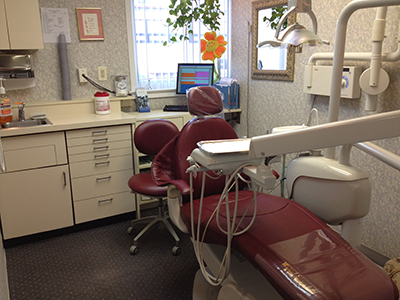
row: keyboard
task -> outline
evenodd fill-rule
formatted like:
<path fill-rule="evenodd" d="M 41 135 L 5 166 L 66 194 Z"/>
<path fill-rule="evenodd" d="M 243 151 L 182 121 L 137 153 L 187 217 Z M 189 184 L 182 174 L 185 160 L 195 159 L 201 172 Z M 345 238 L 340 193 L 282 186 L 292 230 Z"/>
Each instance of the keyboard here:
<path fill-rule="evenodd" d="M 165 105 L 163 109 L 163 111 L 169 112 L 184 111 L 188 111 L 188 106 L 186 105 Z"/>

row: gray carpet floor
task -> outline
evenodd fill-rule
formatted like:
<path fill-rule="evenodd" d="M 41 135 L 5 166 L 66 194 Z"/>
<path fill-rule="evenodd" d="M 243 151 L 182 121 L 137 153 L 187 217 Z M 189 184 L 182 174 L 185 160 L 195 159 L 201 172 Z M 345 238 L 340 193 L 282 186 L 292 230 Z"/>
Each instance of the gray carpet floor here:
<path fill-rule="evenodd" d="M 189 237 L 177 231 L 181 239 L 180 245 L 183 252 L 178 256 L 173 256 L 171 251 L 176 242 L 163 227 L 154 229 L 139 240 L 139 253 L 133 256 L 129 252 L 133 237 L 127 234 L 127 229 L 130 224 L 129 220 L 117 223 L 9 248 L 6 249 L 6 257 L 11 300 L 28 299 L 55 299 L 59 300 L 68 299 L 137 299 L 188 300 L 192 298 L 192 288 L 194 277 L 198 267 Z M 141 224 L 136 226 L 140 230 Z"/>

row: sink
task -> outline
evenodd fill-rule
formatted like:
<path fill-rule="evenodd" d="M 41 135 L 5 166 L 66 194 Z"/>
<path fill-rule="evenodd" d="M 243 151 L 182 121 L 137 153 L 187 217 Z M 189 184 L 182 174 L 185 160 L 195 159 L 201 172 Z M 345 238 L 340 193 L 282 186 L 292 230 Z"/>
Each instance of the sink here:
<path fill-rule="evenodd" d="M 13 121 L 5 123 L 0 126 L 3 128 L 13 128 L 28 127 L 37 126 L 52 125 L 52 124 L 49 119 L 45 118 L 43 119 L 30 120 L 20 121 Z"/>

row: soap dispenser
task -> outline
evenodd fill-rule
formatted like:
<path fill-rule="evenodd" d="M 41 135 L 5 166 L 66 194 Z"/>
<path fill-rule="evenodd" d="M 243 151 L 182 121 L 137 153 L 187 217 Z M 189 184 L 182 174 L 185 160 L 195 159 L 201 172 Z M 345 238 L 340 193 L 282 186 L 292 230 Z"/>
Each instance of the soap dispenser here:
<path fill-rule="evenodd" d="M 6 96 L 5 87 L 4 89 L 3 82 L 6 79 L 0 78 L 0 124 L 1 124 L 13 121 L 13 117 L 11 109 L 11 102 L 10 98 Z"/>

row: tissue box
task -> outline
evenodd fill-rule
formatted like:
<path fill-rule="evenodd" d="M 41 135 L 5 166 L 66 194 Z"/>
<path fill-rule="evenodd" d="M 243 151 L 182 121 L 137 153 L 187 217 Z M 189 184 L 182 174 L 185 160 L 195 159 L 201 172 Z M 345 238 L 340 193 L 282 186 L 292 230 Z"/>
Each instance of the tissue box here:
<path fill-rule="evenodd" d="M 223 104 L 224 108 L 229 109 L 235 109 L 240 108 L 239 97 L 239 86 L 240 85 L 235 82 L 229 85 L 221 85 L 220 82 L 216 82 L 214 86 L 216 88 L 223 94 Z"/>

